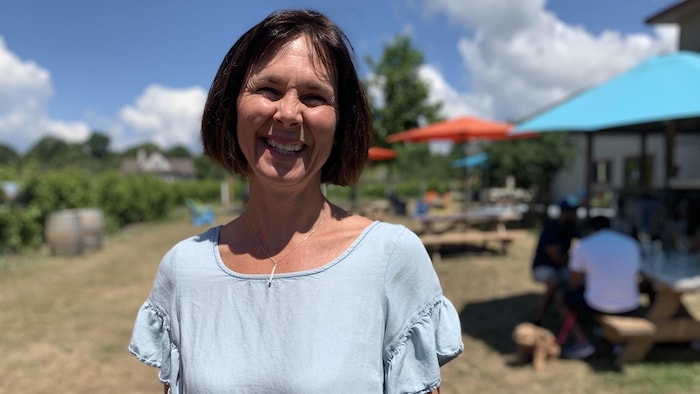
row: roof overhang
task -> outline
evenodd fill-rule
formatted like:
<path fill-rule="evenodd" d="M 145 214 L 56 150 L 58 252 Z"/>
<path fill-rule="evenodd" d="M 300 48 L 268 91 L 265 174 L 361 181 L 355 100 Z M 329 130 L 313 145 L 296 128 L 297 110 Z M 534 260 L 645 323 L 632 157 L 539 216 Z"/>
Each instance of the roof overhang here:
<path fill-rule="evenodd" d="M 648 24 L 667 23 L 680 23 L 682 19 L 686 16 L 700 11 L 700 1 L 696 0 L 684 0 L 665 9 L 649 17 L 644 22 Z"/>

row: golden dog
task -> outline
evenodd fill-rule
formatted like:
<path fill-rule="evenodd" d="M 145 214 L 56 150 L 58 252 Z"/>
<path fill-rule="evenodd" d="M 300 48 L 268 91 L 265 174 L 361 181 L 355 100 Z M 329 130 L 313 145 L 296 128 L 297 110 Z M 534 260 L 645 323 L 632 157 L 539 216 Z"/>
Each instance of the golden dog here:
<path fill-rule="evenodd" d="M 512 335 L 513 340 L 517 346 L 517 364 L 526 364 L 531 358 L 535 372 L 541 371 L 545 363 L 549 359 L 554 359 L 559 357 L 561 350 L 560 346 L 557 342 L 556 338 L 551 331 L 531 323 L 520 323 L 514 329 Z"/>

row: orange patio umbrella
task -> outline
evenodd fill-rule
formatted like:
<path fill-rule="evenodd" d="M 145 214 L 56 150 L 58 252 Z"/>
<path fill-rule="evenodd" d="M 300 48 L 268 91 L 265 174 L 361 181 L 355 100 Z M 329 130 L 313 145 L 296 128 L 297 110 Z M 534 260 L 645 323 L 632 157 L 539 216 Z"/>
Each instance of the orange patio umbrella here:
<path fill-rule="evenodd" d="M 514 135 L 508 135 L 514 126 L 508 123 L 492 121 L 473 117 L 458 117 L 453 119 L 432 124 L 424 127 L 412 129 L 387 136 L 386 141 L 390 143 L 403 142 L 426 142 L 442 140 L 465 144 L 465 152 L 467 149 L 467 143 L 472 140 L 502 140 L 513 139 Z M 465 195 L 470 195 L 469 184 L 464 181 Z M 529 137 L 537 133 L 529 133 L 526 135 L 518 135 L 517 138 Z M 467 170 L 465 166 L 464 173 L 465 181 L 467 177 Z M 468 201 L 465 198 L 464 203 Z"/>
<path fill-rule="evenodd" d="M 510 136 L 509 131 L 513 128 L 512 124 L 481 119 L 474 117 L 459 117 L 454 119 L 435 123 L 424 127 L 411 129 L 406 131 L 390 135 L 385 140 L 390 143 L 401 142 L 426 142 L 436 140 L 447 140 L 455 142 L 465 142 L 476 139 L 491 140 L 495 140 L 512 139 L 516 135 Z M 516 136 L 520 138 L 527 136 L 521 135 Z M 529 137 L 535 133 L 529 133 Z"/>
<path fill-rule="evenodd" d="M 380 161 L 393 159 L 397 157 L 397 152 L 393 150 L 388 148 L 374 147 L 370 147 L 368 151 L 368 159 L 375 161 Z"/>

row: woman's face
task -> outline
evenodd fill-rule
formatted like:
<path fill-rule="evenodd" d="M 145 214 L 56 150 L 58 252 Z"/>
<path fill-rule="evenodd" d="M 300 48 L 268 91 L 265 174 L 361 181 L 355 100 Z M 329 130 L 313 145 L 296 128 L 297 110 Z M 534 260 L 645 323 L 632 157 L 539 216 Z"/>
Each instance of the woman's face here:
<path fill-rule="evenodd" d="M 237 132 L 239 145 L 252 171 L 251 177 L 281 185 L 306 184 L 305 181 L 314 180 L 320 184 L 321 169 L 329 156 L 333 145 L 335 129 L 338 121 L 336 85 L 328 71 L 322 67 L 309 41 L 304 35 L 286 44 L 259 63 L 252 66 L 245 80 L 237 101 Z"/>

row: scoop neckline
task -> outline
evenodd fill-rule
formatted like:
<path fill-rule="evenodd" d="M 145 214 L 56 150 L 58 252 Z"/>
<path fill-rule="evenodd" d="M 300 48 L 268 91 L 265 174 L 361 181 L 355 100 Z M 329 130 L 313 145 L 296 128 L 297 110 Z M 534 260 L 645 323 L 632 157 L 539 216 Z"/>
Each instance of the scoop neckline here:
<path fill-rule="evenodd" d="M 346 250 L 337 257 L 324 265 L 311 269 L 291 272 L 275 273 L 274 279 L 286 279 L 303 277 L 313 275 L 328 270 L 346 258 L 359 244 L 367 235 L 370 231 L 380 223 L 378 220 L 374 220 L 367 226 L 363 230 Z M 218 267 L 225 273 L 230 276 L 241 279 L 265 281 L 269 281 L 269 274 L 247 274 L 238 272 L 231 269 L 225 265 L 219 251 L 219 242 L 220 230 L 224 226 L 220 225 L 213 228 L 212 240 L 213 250 Z"/>

